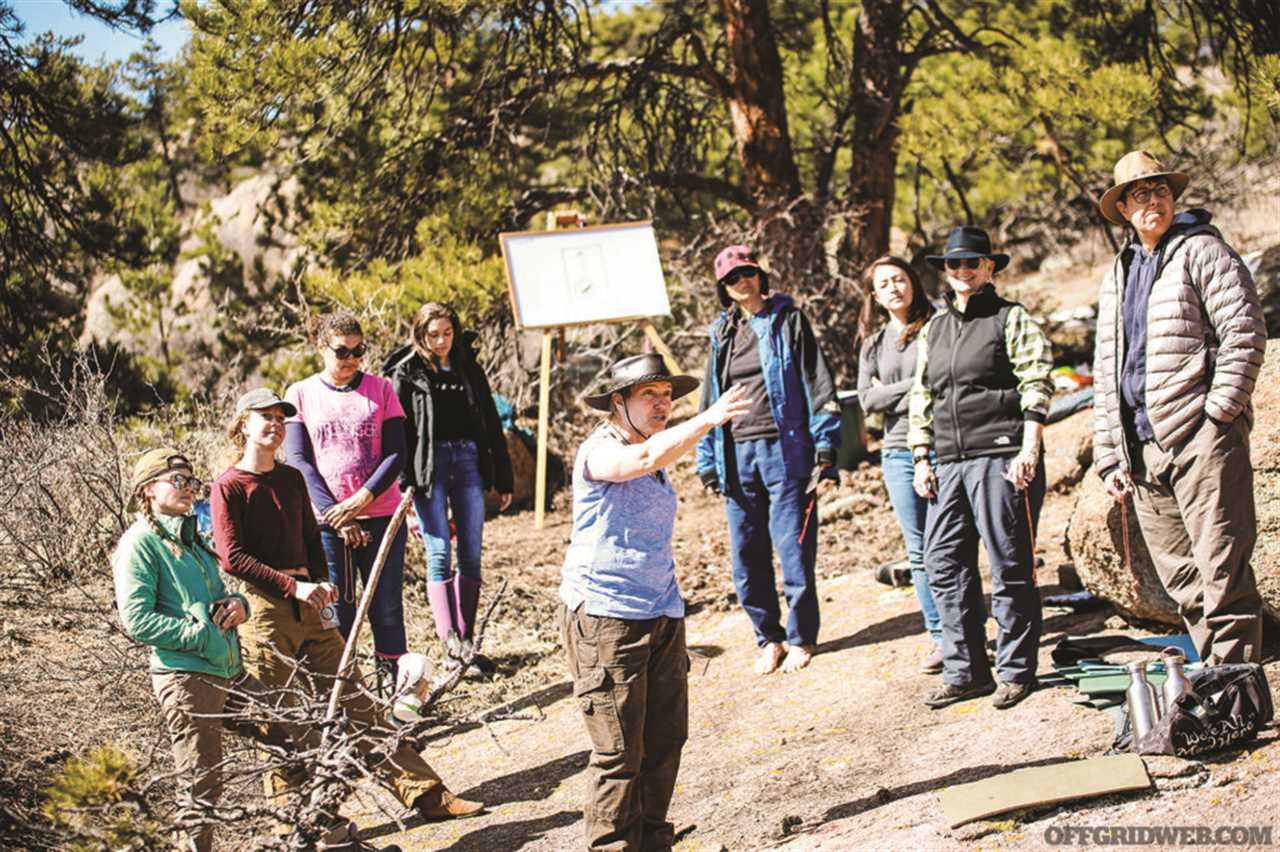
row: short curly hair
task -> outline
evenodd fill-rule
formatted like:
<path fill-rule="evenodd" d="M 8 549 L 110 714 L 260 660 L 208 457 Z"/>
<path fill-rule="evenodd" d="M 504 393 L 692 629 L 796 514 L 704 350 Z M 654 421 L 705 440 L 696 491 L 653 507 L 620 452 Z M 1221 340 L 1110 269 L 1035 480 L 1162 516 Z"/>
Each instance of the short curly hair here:
<path fill-rule="evenodd" d="M 345 310 L 320 315 L 311 322 L 310 335 L 312 343 L 317 346 L 326 345 L 331 335 L 337 334 L 343 336 L 355 335 L 364 336 L 359 320 L 353 312 Z"/>

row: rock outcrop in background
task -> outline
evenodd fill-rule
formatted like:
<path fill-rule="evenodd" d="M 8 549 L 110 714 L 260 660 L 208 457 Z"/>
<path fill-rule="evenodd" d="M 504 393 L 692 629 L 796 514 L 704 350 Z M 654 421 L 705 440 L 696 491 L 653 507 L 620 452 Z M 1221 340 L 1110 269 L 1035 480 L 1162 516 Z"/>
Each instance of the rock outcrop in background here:
<path fill-rule="evenodd" d="M 1164 590 L 1156 574 L 1132 508 L 1127 512 L 1132 566 L 1132 572 L 1125 565 L 1121 508 L 1110 498 L 1098 477 L 1091 470 L 1079 487 L 1076 506 L 1069 526 L 1068 540 L 1075 567 L 1087 590 L 1114 603 L 1127 619 L 1177 624 L 1182 623 L 1175 603 Z M 1272 619 L 1280 620 L 1280 351 L 1269 352 L 1255 389 L 1254 408 L 1257 415 L 1250 439 L 1255 472 L 1253 485 L 1258 515 L 1258 538 L 1253 563 L 1265 610 Z"/>

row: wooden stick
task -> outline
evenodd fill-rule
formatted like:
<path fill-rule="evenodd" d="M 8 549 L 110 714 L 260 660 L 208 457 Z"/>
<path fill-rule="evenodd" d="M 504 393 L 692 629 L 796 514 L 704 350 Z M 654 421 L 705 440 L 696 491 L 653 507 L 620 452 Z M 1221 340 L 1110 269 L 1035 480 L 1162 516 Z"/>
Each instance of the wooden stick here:
<path fill-rule="evenodd" d="M 539 409 L 536 460 L 535 513 L 535 529 L 542 529 L 544 525 L 546 494 L 546 460 L 549 425 L 549 397 L 553 330 L 543 329 L 539 391 Z"/>
<path fill-rule="evenodd" d="M 364 587 L 359 605 L 339 663 L 326 714 L 325 722 L 335 718 L 345 680 L 354 665 L 356 647 L 362 624 L 371 606 L 373 595 L 398 530 L 413 502 L 414 488 L 405 492 L 389 523 L 380 545 L 376 558 Z"/>

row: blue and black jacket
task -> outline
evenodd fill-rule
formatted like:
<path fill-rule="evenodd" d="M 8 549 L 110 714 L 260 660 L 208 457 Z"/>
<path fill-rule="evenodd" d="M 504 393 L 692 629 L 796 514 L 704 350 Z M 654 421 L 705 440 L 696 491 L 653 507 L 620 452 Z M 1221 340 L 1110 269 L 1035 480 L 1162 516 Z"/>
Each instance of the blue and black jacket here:
<path fill-rule="evenodd" d="M 809 478 L 820 454 L 825 462 L 834 462 L 840 434 L 840 420 L 835 383 L 830 369 L 809 323 L 788 295 L 774 294 L 767 297 L 764 311 L 748 319 L 734 306 L 725 311 L 709 326 L 711 348 L 702 392 L 701 411 L 715 402 L 728 384 L 729 356 L 740 321 L 749 321 L 759 341 L 760 363 L 772 413 L 779 430 L 787 476 L 794 479 Z M 733 453 L 724 452 L 732 438 L 728 424 L 709 431 L 698 444 L 696 458 L 698 473 L 705 483 L 713 476 L 726 491 L 736 486 L 736 471 L 731 471 Z"/>

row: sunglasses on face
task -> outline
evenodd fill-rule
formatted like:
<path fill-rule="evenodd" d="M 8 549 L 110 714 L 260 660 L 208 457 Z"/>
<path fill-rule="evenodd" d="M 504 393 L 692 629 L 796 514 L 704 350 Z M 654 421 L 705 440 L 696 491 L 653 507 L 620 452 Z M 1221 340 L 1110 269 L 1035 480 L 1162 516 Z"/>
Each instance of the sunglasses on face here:
<path fill-rule="evenodd" d="M 200 490 L 204 483 L 195 476 L 183 474 L 175 474 L 162 480 L 168 483 L 175 488 L 180 490 L 187 489 L 194 491 Z"/>
<path fill-rule="evenodd" d="M 946 259 L 945 264 L 946 268 L 950 270 L 956 270 L 961 268 L 965 268 L 973 270 L 978 268 L 981 262 L 982 258 L 966 258 L 962 259 Z"/>
<path fill-rule="evenodd" d="M 358 359 L 363 357 L 367 351 L 365 344 L 361 343 L 354 347 L 350 348 L 344 346 L 328 347 L 340 361 L 352 358 Z"/>
<path fill-rule="evenodd" d="M 742 279 L 755 279 L 757 276 L 757 270 L 750 268 L 735 270 L 727 275 L 722 279 L 722 283 L 726 286 L 732 286 Z"/>

